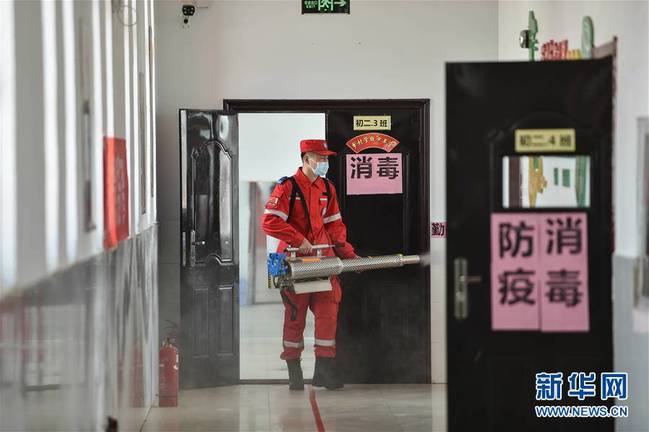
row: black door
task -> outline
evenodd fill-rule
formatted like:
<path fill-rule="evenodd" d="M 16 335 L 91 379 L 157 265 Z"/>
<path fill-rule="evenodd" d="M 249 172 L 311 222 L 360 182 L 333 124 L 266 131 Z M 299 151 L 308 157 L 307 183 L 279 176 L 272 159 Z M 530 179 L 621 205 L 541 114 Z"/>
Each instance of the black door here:
<path fill-rule="evenodd" d="M 335 183 L 349 240 L 361 257 L 399 253 L 410 254 L 428 254 L 430 242 L 427 227 L 429 203 L 428 192 L 428 154 L 427 141 L 428 101 L 407 101 L 375 101 L 359 102 L 357 106 L 332 109 L 327 112 L 327 141 L 338 154 L 332 164 L 329 177 Z M 343 297 L 340 308 L 337 336 L 337 369 L 347 383 L 430 383 L 430 294 L 429 267 L 411 266 L 404 268 L 343 275 Z"/>
<path fill-rule="evenodd" d="M 181 289 L 180 302 L 181 320 L 180 343 L 180 384 L 183 389 L 237 383 L 239 374 L 238 343 L 238 179 L 237 145 L 238 135 L 237 116 L 220 111 L 181 109 L 180 114 L 181 204 Z"/>
<path fill-rule="evenodd" d="M 611 405 L 611 400 L 599 400 L 599 372 L 612 370 L 611 254 L 612 246 L 611 193 L 612 65 L 610 59 L 529 63 L 447 64 L 447 265 L 448 421 L 450 431 L 486 430 L 565 431 L 613 431 L 613 419 L 538 419 L 534 407 L 538 405 Z M 571 372 L 596 372 L 598 395 L 584 400 L 567 396 Z M 537 401 L 537 373 L 563 373 L 563 392 L 561 401 Z"/>

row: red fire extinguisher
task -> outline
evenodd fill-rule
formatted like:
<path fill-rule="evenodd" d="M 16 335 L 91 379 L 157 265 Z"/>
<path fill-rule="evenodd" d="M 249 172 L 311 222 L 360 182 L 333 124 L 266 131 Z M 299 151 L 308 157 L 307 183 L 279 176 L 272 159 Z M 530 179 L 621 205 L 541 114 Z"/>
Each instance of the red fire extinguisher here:
<path fill-rule="evenodd" d="M 159 357 L 159 407 L 174 407 L 178 406 L 179 378 L 179 363 L 178 350 L 170 341 L 167 337 L 160 350 Z"/>

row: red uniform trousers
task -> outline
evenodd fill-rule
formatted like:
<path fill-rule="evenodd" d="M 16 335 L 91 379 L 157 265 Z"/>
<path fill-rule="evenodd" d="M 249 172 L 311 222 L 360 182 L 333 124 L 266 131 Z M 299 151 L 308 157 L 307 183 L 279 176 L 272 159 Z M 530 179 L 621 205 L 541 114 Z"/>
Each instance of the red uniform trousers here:
<path fill-rule="evenodd" d="M 283 343 L 284 349 L 280 357 L 286 360 L 299 358 L 304 348 L 303 334 L 306 322 L 307 309 L 311 309 L 315 319 L 315 357 L 335 357 L 336 353 L 335 341 L 337 324 L 337 316 L 341 290 L 339 281 L 337 277 L 331 277 L 332 291 L 298 294 L 290 292 L 282 293 L 285 309 L 284 314 Z"/>

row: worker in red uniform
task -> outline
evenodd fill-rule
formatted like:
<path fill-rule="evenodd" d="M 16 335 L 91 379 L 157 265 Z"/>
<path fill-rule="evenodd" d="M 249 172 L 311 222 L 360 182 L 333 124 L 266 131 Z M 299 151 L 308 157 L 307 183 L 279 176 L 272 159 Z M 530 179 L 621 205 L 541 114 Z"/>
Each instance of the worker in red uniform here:
<path fill-rule="evenodd" d="M 353 248 L 346 240 L 346 228 L 342 220 L 334 186 L 325 176 L 328 169 L 328 157 L 337 154 L 328 149 L 326 140 L 310 140 L 300 141 L 302 165 L 292 177 L 285 177 L 279 180 L 266 205 L 262 227 L 266 234 L 280 240 L 277 252 L 282 252 L 289 246 L 299 248 L 299 255 L 313 255 L 313 245 L 327 244 L 337 246 L 323 251 L 324 256 L 338 256 L 343 259 L 358 257 Z M 338 307 L 342 293 L 339 279 L 335 275 L 331 279 L 332 291 L 298 294 L 286 291 L 281 292 L 285 308 L 283 334 L 283 351 L 280 357 L 287 361 L 289 373 L 289 389 L 301 391 L 304 387 L 300 358 L 304 345 L 303 338 L 307 309 L 310 308 L 315 318 L 315 350 L 316 362 L 312 385 L 335 389 L 342 388 L 343 384 L 336 377 L 331 363 L 336 354 L 336 331 Z"/>

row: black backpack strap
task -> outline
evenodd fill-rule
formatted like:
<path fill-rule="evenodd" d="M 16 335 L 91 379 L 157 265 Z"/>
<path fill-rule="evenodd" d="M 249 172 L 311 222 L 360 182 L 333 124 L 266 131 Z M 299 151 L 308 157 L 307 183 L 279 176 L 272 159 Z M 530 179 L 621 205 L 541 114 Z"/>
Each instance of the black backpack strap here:
<path fill-rule="evenodd" d="M 290 178 L 292 185 L 292 189 L 290 198 L 289 203 L 289 209 L 288 216 L 286 221 L 287 223 L 290 221 L 295 202 L 297 194 L 297 187 L 296 183 L 292 177 L 290 177 Z"/>
<path fill-rule="evenodd" d="M 290 200 L 289 205 L 289 214 L 287 219 L 287 223 L 290 220 L 295 201 L 298 195 L 302 203 L 303 207 L 307 220 L 308 232 L 312 232 L 308 207 L 305 198 L 294 177 L 290 176 L 288 179 L 292 184 L 292 191 Z"/>
<path fill-rule="evenodd" d="M 326 191 L 326 195 L 328 199 L 327 204 L 327 211 L 332 201 L 331 188 L 330 182 L 328 179 L 324 178 L 323 178 L 324 184 L 325 182 Z"/>

